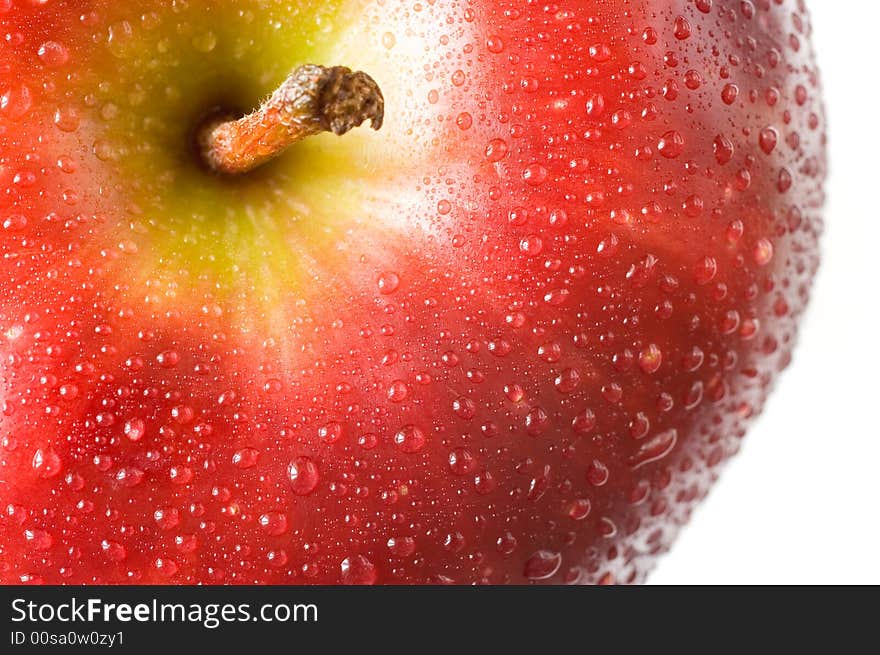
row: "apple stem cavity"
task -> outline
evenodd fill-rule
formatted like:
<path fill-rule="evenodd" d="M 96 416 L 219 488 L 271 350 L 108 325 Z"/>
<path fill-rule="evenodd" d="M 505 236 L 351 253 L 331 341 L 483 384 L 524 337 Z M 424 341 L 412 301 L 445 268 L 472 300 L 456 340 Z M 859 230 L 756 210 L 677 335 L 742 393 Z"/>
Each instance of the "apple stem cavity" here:
<path fill-rule="evenodd" d="M 203 160 L 212 171 L 228 175 L 242 175 L 272 160 L 293 144 L 306 138 L 325 132 L 342 135 L 370 119 L 372 129 L 381 129 L 384 116 L 384 99 L 378 84 L 368 74 L 341 66 L 326 67 L 318 65 L 308 64 L 296 68 L 273 94 L 254 112 L 237 119 L 215 115 L 202 126 L 197 135 L 198 145 Z"/>

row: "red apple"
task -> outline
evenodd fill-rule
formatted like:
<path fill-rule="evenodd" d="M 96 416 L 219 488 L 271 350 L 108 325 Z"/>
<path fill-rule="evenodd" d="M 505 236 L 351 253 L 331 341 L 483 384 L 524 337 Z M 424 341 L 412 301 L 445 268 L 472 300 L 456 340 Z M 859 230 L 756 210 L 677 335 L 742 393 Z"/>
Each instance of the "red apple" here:
<path fill-rule="evenodd" d="M 500 0 L 369 1 L 165 0 L 0 0 L 0 582 L 66 583 L 577 583 L 642 581 L 735 451 L 790 356 L 817 263 L 825 169 L 825 125 L 805 3 L 780 0 L 582 0 L 555 4 Z M 222 176 L 204 165 L 198 132 L 213 111 L 249 112 L 302 64 L 349 67 L 372 76 L 385 98 L 384 127 L 308 137 L 253 172 Z"/>

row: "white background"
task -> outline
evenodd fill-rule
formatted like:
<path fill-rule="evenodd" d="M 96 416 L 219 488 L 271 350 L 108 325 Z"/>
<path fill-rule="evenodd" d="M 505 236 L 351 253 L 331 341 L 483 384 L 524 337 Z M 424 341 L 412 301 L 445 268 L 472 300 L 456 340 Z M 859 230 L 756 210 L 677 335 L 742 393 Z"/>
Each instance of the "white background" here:
<path fill-rule="evenodd" d="M 829 120 L 831 170 L 822 266 L 793 364 L 782 377 L 764 415 L 754 425 L 739 456 L 729 464 L 720 481 L 649 581 L 659 584 L 836 583 L 880 583 L 880 304 L 880 93 L 878 89 L 880 4 L 864 1 L 807 0 L 812 10 L 815 42 L 824 83 Z"/>

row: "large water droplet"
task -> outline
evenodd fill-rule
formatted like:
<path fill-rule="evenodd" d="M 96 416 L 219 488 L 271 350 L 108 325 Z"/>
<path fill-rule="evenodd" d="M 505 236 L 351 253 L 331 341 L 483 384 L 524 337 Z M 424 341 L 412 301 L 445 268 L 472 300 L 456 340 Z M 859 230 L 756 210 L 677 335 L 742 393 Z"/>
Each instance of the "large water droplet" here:
<path fill-rule="evenodd" d="M 594 459 L 588 467 L 586 474 L 587 481 L 593 486 L 598 487 L 602 486 L 607 483 L 610 476 L 609 469 L 602 462 Z"/>
<path fill-rule="evenodd" d="M 662 135 L 657 146 L 658 150 L 662 156 L 669 159 L 673 159 L 679 157 L 683 152 L 685 143 L 684 138 L 678 131 L 670 130 Z"/>
<path fill-rule="evenodd" d="M 451 451 L 448 459 L 450 470 L 456 475 L 465 475 L 474 471 L 478 465 L 478 461 L 470 451 L 464 447 L 459 447 Z"/>
<path fill-rule="evenodd" d="M 318 485 L 320 478 L 320 473 L 316 463 L 310 458 L 306 456 L 299 456 L 288 465 L 287 473 L 294 492 L 298 495 L 304 496 L 313 492 Z"/>
<path fill-rule="evenodd" d="M 419 453 L 424 447 L 426 443 L 426 436 L 422 430 L 418 427 L 410 424 L 403 427 L 394 435 L 394 443 L 400 451 L 409 454 Z"/>
<path fill-rule="evenodd" d="M 33 101 L 33 97 L 29 88 L 23 84 L 5 89 L 0 95 L 0 113 L 11 120 L 16 121 L 21 120 L 30 111 Z"/>
<path fill-rule="evenodd" d="M 35 451 L 32 461 L 32 467 L 36 473 L 40 478 L 47 479 L 57 476 L 62 471 L 62 463 L 60 457 L 52 449 L 46 448 L 40 448 Z"/>
<path fill-rule="evenodd" d="M 113 562 L 121 562 L 127 558 L 127 550 L 121 543 L 107 539 L 101 541 L 101 548 L 104 555 L 109 560 Z"/>
<path fill-rule="evenodd" d="M 153 517 L 157 525 L 164 530 L 169 530 L 177 526 L 180 521 L 178 509 L 171 507 L 160 507 L 154 511 Z"/>
<path fill-rule="evenodd" d="M 389 295 L 395 292 L 398 288 L 400 284 L 400 279 L 397 273 L 386 271 L 379 276 L 377 280 L 377 286 L 381 294 L 385 295 Z"/>

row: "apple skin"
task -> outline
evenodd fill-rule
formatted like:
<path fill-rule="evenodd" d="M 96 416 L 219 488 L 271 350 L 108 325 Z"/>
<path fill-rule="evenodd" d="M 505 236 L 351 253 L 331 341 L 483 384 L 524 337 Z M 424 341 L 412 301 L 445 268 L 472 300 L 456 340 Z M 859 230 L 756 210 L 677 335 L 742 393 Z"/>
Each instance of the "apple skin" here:
<path fill-rule="evenodd" d="M 825 168 L 825 123 L 804 3 L 763 0 L 516 2 L 489 0 L 423 2 L 144 2 L 0 0 L 0 542 L 0 583 L 629 583 L 642 581 L 731 457 L 790 357 L 818 261 Z M 296 64 L 347 65 L 373 74 L 386 96 L 386 127 L 308 139 L 263 169 L 236 180 L 221 179 L 200 168 L 189 138 L 200 117 L 218 105 L 247 111 L 273 90 Z"/>

